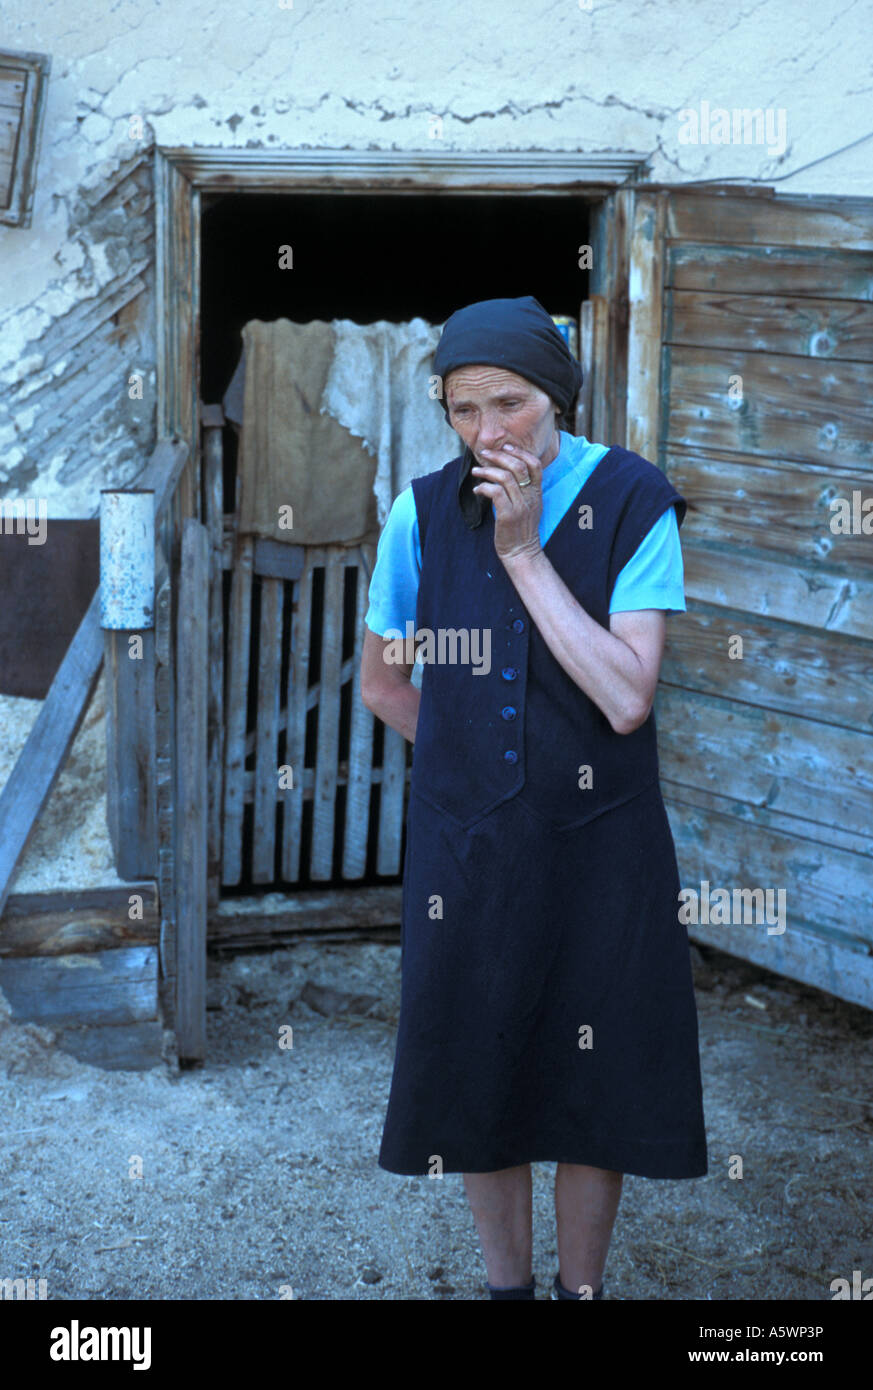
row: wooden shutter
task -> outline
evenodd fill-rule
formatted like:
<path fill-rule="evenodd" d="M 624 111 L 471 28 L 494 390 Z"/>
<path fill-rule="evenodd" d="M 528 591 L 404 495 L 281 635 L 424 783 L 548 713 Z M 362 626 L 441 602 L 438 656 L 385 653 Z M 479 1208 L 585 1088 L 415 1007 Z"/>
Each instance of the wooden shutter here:
<path fill-rule="evenodd" d="M 683 886 L 786 889 L 787 929 L 780 935 L 755 924 L 688 927 L 692 937 L 872 1008 L 873 1004 L 873 534 L 834 534 L 832 499 L 873 499 L 873 204 L 868 200 L 658 192 L 637 194 L 631 216 L 627 422 L 627 445 L 658 463 L 689 503 L 682 535 L 688 613 L 671 619 L 656 709 L 663 788 L 676 841 Z M 729 657 L 731 638 L 742 638 L 742 659 Z"/>
<path fill-rule="evenodd" d="M 36 169 L 50 62 L 48 55 L 0 50 L 0 224 L 24 227 L 30 226 Z"/>

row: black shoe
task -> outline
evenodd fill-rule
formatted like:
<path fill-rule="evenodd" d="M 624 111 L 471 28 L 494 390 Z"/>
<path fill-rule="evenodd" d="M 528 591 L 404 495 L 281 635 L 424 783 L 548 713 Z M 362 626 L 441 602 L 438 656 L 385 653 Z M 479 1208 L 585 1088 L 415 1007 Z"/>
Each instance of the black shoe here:
<path fill-rule="evenodd" d="M 560 1281 L 559 1272 L 555 1277 L 551 1296 L 553 1300 L 564 1299 L 569 1299 L 579 1301 L 588 1301 L 588 1298 L 584 1298 L 581 1294 L 572 1292 L 566 1289 Z M 602 1282 L 600 1288 L 595 1292 L 590 1295 L 590 1300 L 602 1300 L 604 1295 L 603 1292 L 603 1285 Z"/>

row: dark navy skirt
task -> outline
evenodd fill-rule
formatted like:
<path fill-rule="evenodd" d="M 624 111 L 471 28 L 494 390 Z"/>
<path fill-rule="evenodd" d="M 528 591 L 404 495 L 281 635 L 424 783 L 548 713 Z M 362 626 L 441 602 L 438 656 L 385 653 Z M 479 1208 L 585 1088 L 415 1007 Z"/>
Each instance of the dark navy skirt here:
<path fill-rule="evenodd" d="M 693 1178 L 708 1172 L 695 1007 L 687 930 L 678 920 L 680 887 L 674 845 L 658 784 L 575 830 L 551 830 L 515 796 L 466 831 L 411 791 L 409 802 L 403 888 L 401 1007 L 391 1088 L 378 1162 L 383 1169 L 400 1174 L 494 1171 L 530 1162 L 561 1161 L 654 1178 Z"/>

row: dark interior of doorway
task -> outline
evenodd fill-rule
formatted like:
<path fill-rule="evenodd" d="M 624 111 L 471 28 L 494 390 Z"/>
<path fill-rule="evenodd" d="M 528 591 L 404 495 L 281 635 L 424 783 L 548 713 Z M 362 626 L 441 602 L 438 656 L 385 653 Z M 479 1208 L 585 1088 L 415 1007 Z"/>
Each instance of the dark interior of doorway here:
<path fill-rule="evenodd" d="M 282 317 L 298 322 L 347 318 L 363 324 L 382 319 L 399 323 L 418 316 L 436 325 L 466 303 L 485 298 L 533 294 L 550 313 L 577 317 L 588 292 L 588 273 L 579 268 L 579 248 L 590 241 L 588 203 L 578 195 L 356 193 L 262 194 L 231 192 L 205 198 L 202 223 L 201 399 L 207 403 L 220 402 L 240 357 L 242 327 L 251 319 L 271 320 Z M 235 492 L 237 434 L 229 425 L 224 431 L 224 510 L 230 512 Z M 344 658 L 350 657 L 356 594 L 351 584 L 347 589 Z M 278 876 L 273 883 L 255 885 L 246 876 L 237 888 L 223 888 L 225 895 L 289 888 Z M 333 886 L 340 886 L 341 830 L 344 807 L 341 788 L 338 800 Z M 399 881 L 375 874 L 375 839 L 371 834 L 366 876 L 355 883 L 361 886 Z M 346 697 L 341 711 L 340 758 L 347 755 L 350 703 Z M 244 821 L 243 862 L 248 865 L 254 828 L 250 803 Z M 303 828 L 303 859 L 307 863 L 312 807 L 306 806 Z M 293 247 L 293 270 L 279 267 L 279 247 Z M 383 726 L 377 720 L 373 762 L 380 764 Z M 318 672 L 319 651 L 312 650 L 309 671 Z M 301 879 L 294 888 L 331 886 Z M 320 634 L 319 613 L 313 611 L 313 633 Z M 253 641 L 259 624 L 256 607 L 252 615 Z M 225 605 L 228 612 L 230 575 L 226 573 Z M 376 825 L 378 788 L 374 788 L 373 821 Z M 254 727 L 255 710 L 249 709 L 249 727 Z"/>

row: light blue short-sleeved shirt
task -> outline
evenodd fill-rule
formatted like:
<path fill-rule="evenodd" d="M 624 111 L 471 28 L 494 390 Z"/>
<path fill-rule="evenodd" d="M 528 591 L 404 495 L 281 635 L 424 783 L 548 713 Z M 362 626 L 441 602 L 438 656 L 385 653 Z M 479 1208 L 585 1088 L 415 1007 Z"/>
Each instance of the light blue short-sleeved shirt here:
<path fill-rule="evenodd" d="M 414 623 L 421 562 L 417 513 L 411 484 L 395 497 L 377 546 L 377 558 L 368 590 L 369 606 L 364 619 L 370 630 L 382 636 L 405 634 L 407 621 Z M 683 563 L 675 507 L 670 506 L 652 527 L 616 579 L 610 603 L 610 613 L 661 608 L 669 612 L 685 611 Z M 560 430 L 560 447 L 557 456 L 542 472 L 543 507 L 539 529 L 540 543 L 544 546 L 588 478 L 609 448 Z"/>

